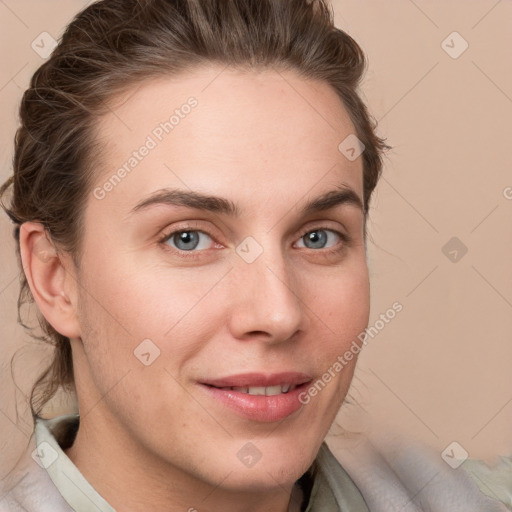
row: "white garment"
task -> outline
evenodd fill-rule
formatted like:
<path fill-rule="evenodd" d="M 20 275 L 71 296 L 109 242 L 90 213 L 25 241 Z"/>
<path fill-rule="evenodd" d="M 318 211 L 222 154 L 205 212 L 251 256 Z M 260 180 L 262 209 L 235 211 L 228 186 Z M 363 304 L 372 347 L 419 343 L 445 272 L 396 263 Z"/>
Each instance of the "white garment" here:
<path fill-rule="evenodd" d="M 454 470 L 427 449 L 414 444 L 404 445 L 389 444 L 378 449 L 362 436 L 341 436 L 330 441 L 331 448 L 336 454 L 336 459 L 324 442 L 316 459 L 318 467 L 306 512 L 508 512 L 503 504 L 484 495 L 462 468 Z M 38 420 L 25 464 L 19 467 L 17 483 L 0 498 L 0 512 L 115 512 L 114 508 L 105 501 L 86 480 L 59 445 L 52 433 L 52 427 L 77 419 L 77 415 L 66 415 L 50 420 Z M 37 464 L 29 455 L 38 445 L 39 461 L 44 467 Z"/>

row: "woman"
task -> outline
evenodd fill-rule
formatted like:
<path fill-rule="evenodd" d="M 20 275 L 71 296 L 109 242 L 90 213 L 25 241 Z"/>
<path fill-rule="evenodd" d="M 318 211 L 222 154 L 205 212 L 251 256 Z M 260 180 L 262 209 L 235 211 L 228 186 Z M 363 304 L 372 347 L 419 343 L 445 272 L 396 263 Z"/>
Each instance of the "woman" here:
<path fill-rule="evenodd" d="M 14 177 L 3 186 L 3 194 L 13 184 L 13 197 L 6 209 L 15 226 L 23 275 L 22 297 L 34 298 L 47 339 L 56 346 L 54 361 L 33 391 L 31 403 L 35 425 L 34 453 L 23 476 L 4 497 L 1 510 L 255 511 L 303 511 L 432 510 L 441 488 L 450 491 L 449 510 L 504 510 L 496 501 L 487 498 L 461 473 L 445 476 L 426 502 L 415 487 L 435 464 L 421 458 L 408 482 L 400 472 L 412 459 L 383 466 L 382 457 L 363 445 L 348 448 L 341 465 L 323 441 L 348 391 L 369 316 L 369 284 L 364 231 L 370 199 L 381 171 L 384 144 L 356 90 L 365 66 L 364 54 L 354 40 L 333 25 L 329 7 L 322 1 L 103 0 L 88 7 L 72 21 L 50 59 L 36 72 L 21 104 L 21 124 L 16 139 Z M 76 392 L 79 413 L 43 420 L 42 408 L 61 385 Z"/>

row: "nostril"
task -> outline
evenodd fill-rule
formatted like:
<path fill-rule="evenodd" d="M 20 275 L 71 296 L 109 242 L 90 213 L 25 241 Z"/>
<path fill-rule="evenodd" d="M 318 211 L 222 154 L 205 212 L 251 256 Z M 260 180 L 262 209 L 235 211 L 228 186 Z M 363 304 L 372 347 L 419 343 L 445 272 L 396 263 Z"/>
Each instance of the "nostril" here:
<path fill-rule="evenodd" d="M 268 333 L 264 331 L 252 331 L 247 334 L 260 336 L 263 335 L 267 335 L 268 337 Z"/>

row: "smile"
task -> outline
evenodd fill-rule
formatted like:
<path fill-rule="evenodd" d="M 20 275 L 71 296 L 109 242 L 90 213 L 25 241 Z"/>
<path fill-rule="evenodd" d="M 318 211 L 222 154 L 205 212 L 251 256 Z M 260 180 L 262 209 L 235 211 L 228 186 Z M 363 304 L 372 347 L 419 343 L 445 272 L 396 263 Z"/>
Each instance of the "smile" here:
<path fill-rule="evenodd" d="M 199 383 L 201 389 L 206 392 L 208 397 L 215 406 L 222 409 L 222 414 L 229 410 L 246 419 L 259 422 L 272 422 L 279 421 L 293 414 L 303 407 L 299 397 L 300 393 L 307 389 L 312 379 L 311 375 L 300 372 L 289 371 L 274 374 L 260 373 L 248 373 L 207 380 Z"/>

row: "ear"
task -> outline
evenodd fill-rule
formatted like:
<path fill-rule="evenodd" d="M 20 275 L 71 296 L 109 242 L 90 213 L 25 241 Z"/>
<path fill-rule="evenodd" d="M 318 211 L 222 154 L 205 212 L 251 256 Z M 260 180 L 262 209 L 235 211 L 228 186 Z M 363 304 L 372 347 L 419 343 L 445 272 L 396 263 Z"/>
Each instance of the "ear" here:
<path fill-rule="evenodd" d="M 42 224 L 34 222 L 24 222 L 20 228 L 20 251 L 23 268 L 29 286 L 35 301 L 41 313 L 57 332 L 70 338 L 79 338 L 81 334 L 76 310 L 77 306 L 77 288 L 75 267 L 70 257 L 58 253 Z"/>

